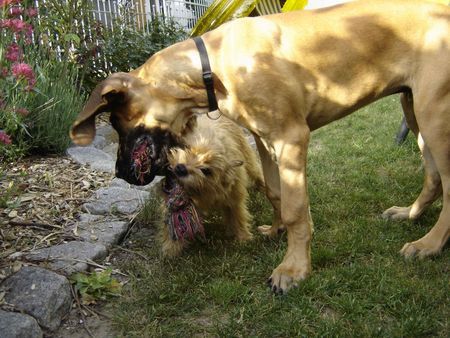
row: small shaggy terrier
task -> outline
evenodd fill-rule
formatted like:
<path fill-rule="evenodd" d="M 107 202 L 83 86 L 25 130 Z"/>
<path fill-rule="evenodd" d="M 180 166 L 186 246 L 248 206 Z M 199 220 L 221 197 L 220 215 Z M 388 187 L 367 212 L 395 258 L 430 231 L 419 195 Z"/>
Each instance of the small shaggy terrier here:
<path fill-rule="evenodd" d="M 260 190 L 264 191 L 264 181 L 260 165 L 255 153 L 249 144 L 243 131 L 240 127 L 224 117 L 212 120 L 205 116 L 197 117 L 197 121 L 192 133 L 188 134 L 184 139 L 186 148 L 173 148 L 168 157 L 170 168 L 174 175 L 177 183 L 191 200 L 196 209 L 202 214 L 206 214 L 210 211 L 220 211 L 223 216 L 223 221 L 226 228 L 238 241 L 245 241 L 252 238 L 250 227 L 251 216 L 247 210 L 248 188 L 254 185 Z M 172 240 L 167 225 L 163 231 L 162 247 L 163 255 L 170 256 L 177 256 L 186 244 L 186 240 Z"/>

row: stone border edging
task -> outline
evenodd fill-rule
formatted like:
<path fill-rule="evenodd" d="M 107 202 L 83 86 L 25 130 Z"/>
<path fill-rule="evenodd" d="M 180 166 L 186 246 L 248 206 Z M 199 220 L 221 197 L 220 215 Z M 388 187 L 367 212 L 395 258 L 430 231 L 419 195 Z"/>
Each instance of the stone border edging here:
<path fill-rule="evenodd" d="M 115 177 L 107 188 L 100 188 L 88 202 L 84 204 L 82 208 L 85 212 L 80 214 L 74 230 L 80 236 L 80 241 L 73 241 L 25 253 L 18 252 L 11 255 L 11 259 L 25 258 L 29 262 L 44 263 L 44 267 L 24 266 L 19 271 L 5 279 L 0 285 L 0 293 L 4 291 L 4 298 L 17 312 L 11 312 L 0 310 L 0 338 L 6 338 L 41 337 L 55 331 L 69 312 L 72 304 L 72 296 L 70 288 L 70 283 L 66 277 L 75 272 L 87 271 L 91 262 L 99 262 L 105 258 L 112 246 L 119 244 L 129 229 L 128 216 L 136 213 L 143 205 L 150 194 L 149 190 L 157 181 L 146 187 L 131 187 L 128 183 Z M 99 128 L 92 147 L 70 147 L 66 154 L 76 161 L 82 164 L 89 164 L 92 169 L 110 172 L 114 172 L 117 145 L 111 136 L 114 132 L 109 125 Z"/>

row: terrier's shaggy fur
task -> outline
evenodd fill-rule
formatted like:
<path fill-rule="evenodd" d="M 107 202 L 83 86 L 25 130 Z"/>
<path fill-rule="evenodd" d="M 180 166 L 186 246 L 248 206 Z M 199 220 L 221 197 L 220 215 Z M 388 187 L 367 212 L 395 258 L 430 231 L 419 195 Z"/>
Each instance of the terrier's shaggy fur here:
<path fill-rule="evenodd" d="M 200 214 L 206 214 L 210 211 L 220 211 L 223 216 L 223 221 L 226 228 L 237 241 L 245 241 L 251 239 L 250 225 L 251 217 L 247 208 L 248 188 L 254 185 L 260 190 L 264 190 L 264 181 L 261 168 L 255 153 L 249 144 L 243 131 L 240 127 L 224 117 L 214 120 L 203 116 L 196 119 L 197 123 L 192 132 L 185 137 L 186 148 L 173 148 L 168 157 L 171 170 L 174 174 L 178 183 L 192 200 Z M 165 256 L 174 256 L 179 254 L 185 245 L 187 241 L 175 241 L 170 238 L 167 226 L 163 229 L 162 251 Z"/>

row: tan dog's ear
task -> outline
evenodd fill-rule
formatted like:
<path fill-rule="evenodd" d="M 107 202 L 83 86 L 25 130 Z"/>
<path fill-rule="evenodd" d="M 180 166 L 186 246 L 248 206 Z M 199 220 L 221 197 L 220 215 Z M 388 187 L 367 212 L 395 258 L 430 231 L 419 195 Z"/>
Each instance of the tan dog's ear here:
<path fill-rule="evenodd" d="M 123 99 L 127 92 L 132 76 L 125 73 L 117 73 L 112 75 L 95 87 L 90 96 L 84 108 L 73 124 L 70 133 L 70 137 L 75 144 L 83 146 L 90 144 L 93 140 L 95 136 L 95 116 L 101 113 L 109 111 L 113 105 L 118 103 Z"/>

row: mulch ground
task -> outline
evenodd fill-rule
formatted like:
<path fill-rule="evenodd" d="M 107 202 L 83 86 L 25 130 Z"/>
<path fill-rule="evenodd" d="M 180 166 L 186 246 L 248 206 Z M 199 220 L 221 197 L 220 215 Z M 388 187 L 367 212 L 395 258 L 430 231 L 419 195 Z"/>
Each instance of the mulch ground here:
<path fill-rule="evenodd" d="M 12 253 L 20 251 L 24 252 L 61 243 L 65 241 L 77 239 L 76 228 L 73 226 L 77 219 L 77 215 L 82 211 L 82 206 L 100 187 L 107 186 L 113 177 L 114 174 L 94 171 L 87 166 L 81 165 L 66 156 L 52 156 L 48 157 L 29 157 L 14 163 L 0 164 L 0 281 L 12 272 L 18 268 L 8 258 Z"/>

